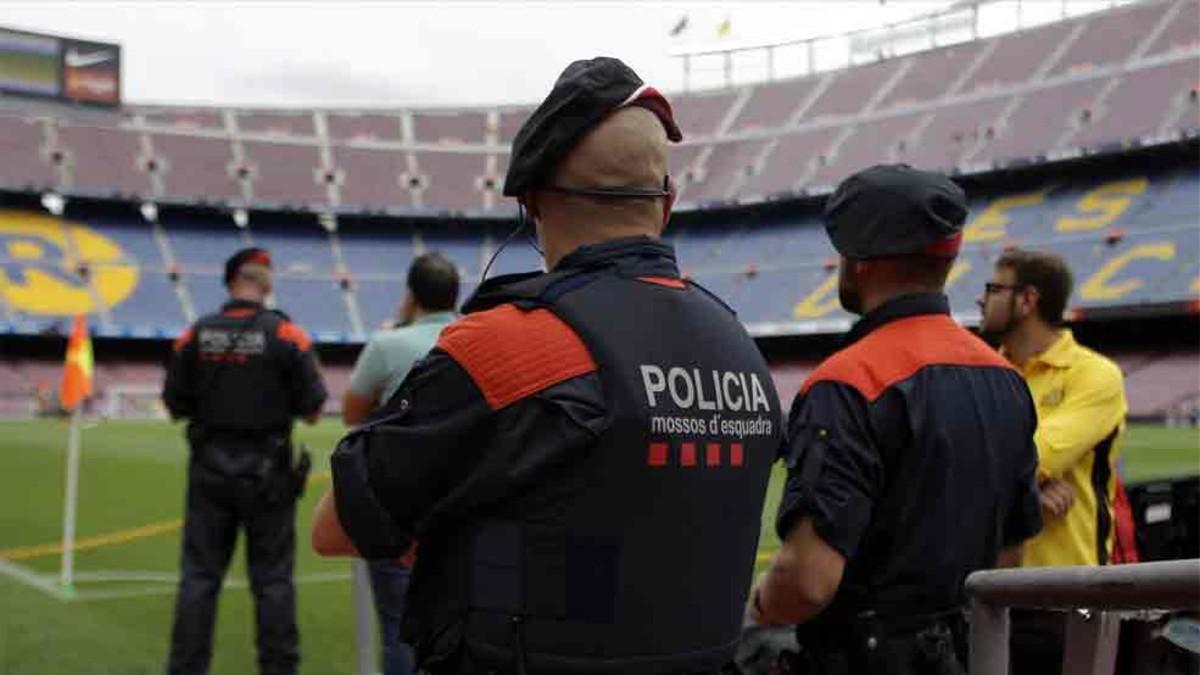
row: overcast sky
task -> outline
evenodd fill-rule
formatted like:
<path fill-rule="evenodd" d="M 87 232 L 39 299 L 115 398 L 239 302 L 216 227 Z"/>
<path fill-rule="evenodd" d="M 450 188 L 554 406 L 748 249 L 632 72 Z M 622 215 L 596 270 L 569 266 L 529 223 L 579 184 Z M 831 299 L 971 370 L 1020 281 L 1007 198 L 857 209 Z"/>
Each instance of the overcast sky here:
<path fill-rule="evenodd" d="M 949 0 L 819 0 L 787 3 L 539 2 L 233 2 L 198 0 L 191 2 L 59 2 L 44 0 L 36 2 L 5 1 L 0 12 L 0 26 L 121 43 L 123 50 L 123 96 L 128 102 L 195 103 L 253 106 L 323 105 L 345 107 L 485 104 L 539 101 L 561 69 L 573 59 L 603 54 L 621 57 L 651 83 L 675 92 L 682 86 L 682 66 L 670 53 L 687 48 L 767 42 L 835 33 L 928 13 L 952 4 Z M 669 33 L 686 16 L 688 27 L 675 38 Z M 1058 6 L 1057 0 L 1027 1 L 1026 5 Z M 692 82 L 715 72 L 702 66 Z M 717 28 L 728 18 L 728 34 L 719 37 Z"/>

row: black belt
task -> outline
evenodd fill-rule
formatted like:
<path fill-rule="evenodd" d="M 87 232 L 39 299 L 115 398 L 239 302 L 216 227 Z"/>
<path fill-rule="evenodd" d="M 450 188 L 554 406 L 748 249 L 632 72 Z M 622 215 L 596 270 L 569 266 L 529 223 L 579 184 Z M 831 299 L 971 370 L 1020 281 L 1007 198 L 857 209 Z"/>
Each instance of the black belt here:
<path fill-rule="evenodd" d="M 857 648 L 874 644 L 884 640 L 908 638 L 941 627 L 954 632 L 965 628 L 965 620 L 962 610 L 957 608 L 933 613 L 892 614 L 883 615 L 872 611 L 863 612 L 845 619 L 821 621 L 810 624 L 802 624 L 797 627 L 797 640 L 801 645 L 808 644 L 826 649 L 831 648 Z"/>

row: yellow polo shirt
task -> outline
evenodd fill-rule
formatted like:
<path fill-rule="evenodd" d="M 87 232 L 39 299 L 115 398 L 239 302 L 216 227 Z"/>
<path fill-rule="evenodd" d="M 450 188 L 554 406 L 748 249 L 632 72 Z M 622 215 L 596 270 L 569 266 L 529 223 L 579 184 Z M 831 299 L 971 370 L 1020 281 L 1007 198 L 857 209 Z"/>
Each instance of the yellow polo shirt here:
<path fill-rule="evenodd" d="M 1067 480 L 1075 489 L 1075 501 L 1065 517 L 1047 520 L 1041 532 L 1025 544 L 1022 562 L 1024 566 L 1106 565 L 1112 550 L 1114 525 L 1112 508 L 1115 492 L 1115 466 L 1127 409 L 1122 372 L 1112 360 L 1076 343 L 1070 330 L 1063 330 L 1059 338 L 1044 352 L 1018 365 L 1030 388 L 1039 418 L 1035 440 L 1039 456 L 1039 481 L 1053 478 Z"/>

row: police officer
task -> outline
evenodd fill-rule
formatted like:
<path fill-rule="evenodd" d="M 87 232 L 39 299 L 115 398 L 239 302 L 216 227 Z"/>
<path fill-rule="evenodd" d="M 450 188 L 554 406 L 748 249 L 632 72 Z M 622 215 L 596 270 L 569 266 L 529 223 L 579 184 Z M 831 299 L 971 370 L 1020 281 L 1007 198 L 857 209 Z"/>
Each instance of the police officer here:
<path fill-rule="evenodd" d="M 615 58 L 572 62 L 515 138 L 504 193 L 520 199 L 535 224 L 549 272 L 498 277 L 484 283 L 387 405 L 392 415 L 344 439 L 333 457 L 334 503 L 323 502 L 316 528 L 344 526 L 357 550 L 367 557 L 394 558 L 419 539 L 405 624 L 421 666 L 431 673 L 716 673 L 732 657 L 753 566 L 766 481 L 780 442 L 780 412 L 765 362 L 731 310 L 700 287 L 680 277 L 672 248 L 659 240 L 675 197 L 667 175 L 667 141 L 682 138 L 666 99 Z"/>
<path fill-rule="evenodd" d="M 271 260 L 266 250 L 254 248 L 239 251 L 226 262 L 224 279 L 230 298 L 218 312 L 201 318 L 175 342 L 162 397 L 173 419 L 187 418 L 190 459 L 181 569 L 168 669 L 170 673 L 204 673 L 208 672 L 217 598 L 241 526 L 246 531 L 249 577 L 256 605 L 258 661 L 262 674 L 296 673 L 299 657 L 293 582 L 295 501 L 303 484 L 303 467 L 294 470 L 290 437 L 294 416 L 315 423 L 326 396 L 308 334 L 281 312 L 264 308 L 263 302 L 272 289 Z"/>
<path fill-rule="evenodd" d="M 961 243 L 961 228 L 967 211 L 964 193 L 948 179 L 901 165 L 871 167 L 846 179 L 828 200 L 825 213 L 827 233 L 841 256 L 838 291 L 844 308 L 863 317 L 848 334 L 845 347 L 821 364 L 803 386 L 792 407 L 789 423 L 788 476 L 776 521 L 782 547 L 752 599 L 752 616 L 762 623 L 798 624 L 799 672 L 823 674 L 963 673 L 961 610 L 964 580 L 971 571 L 1017 561 L 1020 544 L 1040 530 L 1034 407 L 1020 375 L 983 342 L 952 321 L 943 287 Z"/>

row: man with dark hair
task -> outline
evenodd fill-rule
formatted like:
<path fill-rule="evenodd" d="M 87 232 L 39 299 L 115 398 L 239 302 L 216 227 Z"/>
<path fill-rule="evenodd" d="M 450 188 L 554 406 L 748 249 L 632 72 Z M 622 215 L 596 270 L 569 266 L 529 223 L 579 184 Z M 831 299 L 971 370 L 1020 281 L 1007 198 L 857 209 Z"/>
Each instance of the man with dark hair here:
<path fill-rule="evenodd" d="M 516 136 L 504 190 L 528 209 L 550 270 L 488 279 L 384 408 L 391 415 L 343 440 L 333 456 L 334 499 L 316 513 L 314 531 L 348 532 L 352 545 L 324 547 L 328 553 L 355 549 L 366 557 L 394 559 L 419 540 L 405 625 L 423 669 L 436 675 L 486 673 L 628 675 L 718 673 L 733 656 L 754 562 L 767 479 L 780 443 L 780 411 L 765 361 L 733 313 L 705 290 L 680 276 L 672 248 L 660 239 L 676 195 L 668 176 L 668 142 L 682 139 L 667 100 L 619 60 L 604 57 L 571 63 Z"/>
<path fill-rule="evenodd" d="M 847 335 L 847 346 L 822 363 L 803 386 L 792 407 L 789 425 L 788 476 L 775 525 L 783 545 L 753 596 L 750 616 L 761 624 L 798 624 L 799 672 L 815 675 L 963 673 L 963 584 L 969 572 L 1016 560 L 1021 543 L 1040 529 L 1033 441 L 1036 419 L 1028 391 L 1017 372 L 984 343 L 952 321 L 943 287 L 960 245 L 967 204 L 962 190 L 946 178 L 900 165 L 880 165 L 846 178 L 827 202 L 824 218 L 831 241 L 840 254 L 839 297 L 844 308 L 863 317 Z"/>
<path fill-rule="evenodd" d="M 398 388 L 415 363 L 430 351 L 442 329 L 454 320 L 459 284 L 459 276 L 454 264 L 441 254 L 435 252 L 422 254 L 414 260 L 407 275 L 407 290 L 398 315 L 399 327 L 374 333 L 355 363 L 348 388 L 343 397 L 343 420 L 347 427 L 355 427 L 366 421 L 371 411 L 386 402 Z M 379 560 L 368 563 L 372 592 L 379 622 L 384 675 L 411 675 L 413 668 L 410 648 L 400 635 L 410 571 L 409 566 L 399 561 Z"/>
<path fill-rule="evenodd" d="M 1036 314 L 1040 324 L 1056 329 L 1063 325 L 1067 304 L 1073 290 L 1073 276 L 1064 259 L 1051 252 L 1009 248 L 995 262 L 996 278 L 988 287 L 996 291 L 997 298 L 1006 298 L 1010 311 L 998 311 L 1006 303 L 994 304 L 989 314 L 985 315 L 982 333 L 988 339 L 1000 339 L 1010 334 L 1027 314 Z M 989 293 L 979 301 L 981 308 L 987 308 L 987 301 L 993 293 Z M 1022 312 L 1015 307 L 1019 302 Z M 1001 321 L 1005 325 L 995 325 Z"/>
<path fill-rule="evenodd" d="M 357 426 L 367 419 L 371 411 L 389 399 L 407 375 L 413 364 L 429 351 L 442 329 L 454 319 L 459 287 L 459 275 L 453 263 L 440 253 L 430 252 L 417 257 L 411 264 L 407 276 L 407 287 L 396 318 L 397 329 L 380 331 L 373 334 L 358 357 L 343 399 L 343 419 L 347 426 Z"/>
<path fill-rule="evenodd" d="M 272 289 L 271 258 L 264 249 L 248 248 L 228 259 L 224 279 L 230 298 L 219 312 L 202 317 L 175 342 L 163 391 L 163 401 L 174 419 L 187 418 L 190 456 L 181 570 L 168 670 L 172 674 L 201 674 L 209 671 L 217 598 L 240 528 L 245 528 L 248 569 L 256 607 L 258 659 L 261 674 L 295 674 L 300 658 L 293 583 L 295 506 L 308 466 L 293 469 L 291 434 L 294 417 L 316 423 L 326 395 L 308 334 L 283 313 L 263 306 Z"/>
<path fill-rule="evenodd" d="M 1116 363 L 1076 343 L 1070 330 L 1062 327 L 1064 313 L 1072 291 L 1072 274 L 1062 257 L 1048 252 L 1012 249 L 1002 254 L 979 302 L 982 312 L 981 332 L 1023 373 L 1034 398 L 1040 422 L 1035 439 L 1038 452 L 1038 474 L 1046 523 L 1044 530 L 1024 547 L 1021 564 L 1027 566 L 1106 565 L 1112 552 L 1117 453 L 1125 424 L 1126 405 L 1122 373 Z M 1061 613 L 1013 611 L 1012 658 L 1015 673 L 1058 673 L 1062 662 L 1065 616 Z"/>

